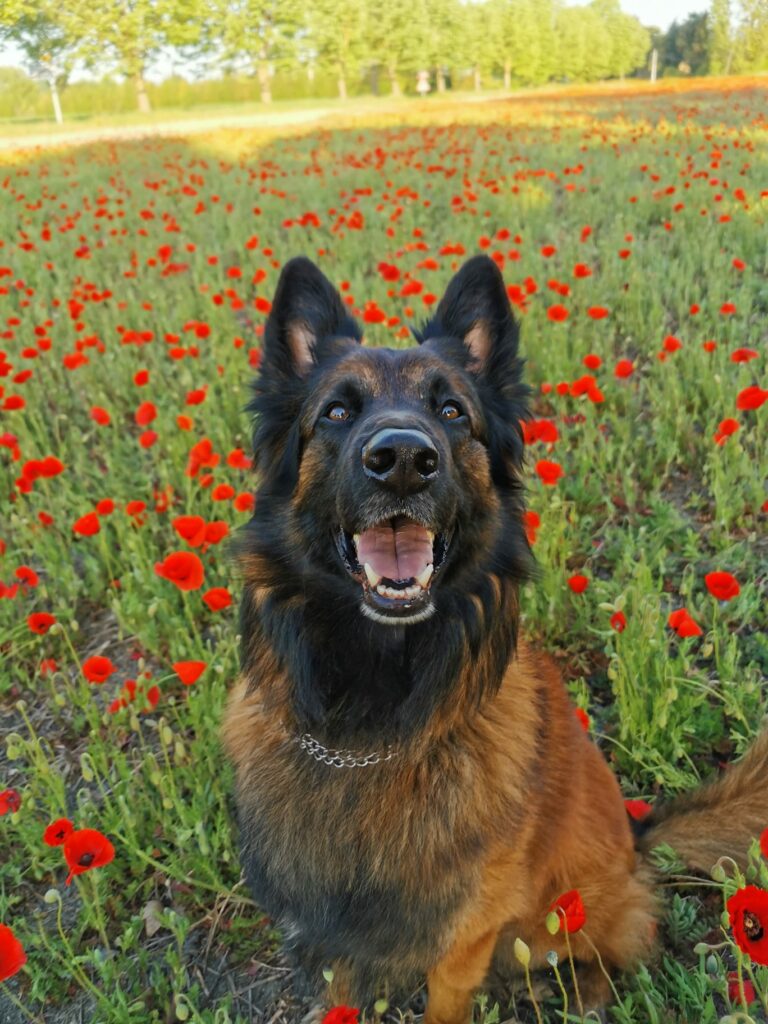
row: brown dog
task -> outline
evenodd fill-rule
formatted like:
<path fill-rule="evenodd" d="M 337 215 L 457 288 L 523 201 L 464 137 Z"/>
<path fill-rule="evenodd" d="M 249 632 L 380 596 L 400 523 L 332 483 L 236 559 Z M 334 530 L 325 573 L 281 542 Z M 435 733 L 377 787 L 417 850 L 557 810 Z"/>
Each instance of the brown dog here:
<path fill-rule="evenodd" d="M 537 967 L 550 949 L 565 957 L 564 935 L 550 936 L 544 921 L 555 897 L 578 888 L 586 908 L 587 926 L 570 937 L 585 1003 L 598 1007 L 609 993 L 594 948 L 609 971 L 629 966 L 649 951 L 655 928 L 654 880 L 635 845 L 617 781 L 577 721 L 557 669 L 517 639 L 518 591 L 532 564 L 522 522 L 520 418 L 526 415 L 515 325 L 501 276 L 492 260 L 479 257 L 462 267 L 414 349 L 365 349 L 335 290 L 309 260 L 292 260 L 283 271 L 269 320 L 255 400 L 258 489 L 255 515 L 242 540 L 242 675 L 229 700 L 223 739 L 235 767 L 243 865 L 256 899 L 282 928 L 288 944 L 310 972 L 333 966 L 338 998 L 364 1001 L 385 978 L 399 987 L 428 978 L 427 1024 L 464 1024 L 492 962 L 512 967 L 508 939 L 523 938 Z M 639 846 L 668 842 L 695 866 L 707 869 L 724 853 L 742 860 L 751 838 L 768 822 L 768 739 L 765 735 L 724 779 L 650 818 Z"/>

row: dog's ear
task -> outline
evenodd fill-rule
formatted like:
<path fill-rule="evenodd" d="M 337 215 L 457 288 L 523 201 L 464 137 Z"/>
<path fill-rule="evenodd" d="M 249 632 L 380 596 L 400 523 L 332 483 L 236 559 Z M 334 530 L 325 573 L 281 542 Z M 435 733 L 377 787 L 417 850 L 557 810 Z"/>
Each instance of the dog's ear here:
<path fill-rule="evenodd" d="M 305 257 L 295 257 L 285 264 L 279 279 L 270 314 L 265 327 L 264 354 L 267 366 L 278 371 L 281 375 L 305 377 L 321 356 L 324 348 L 332 344 L 335 338 L 348 342 L 359 342 L 361 335 L 358 325 L 348 314 L 337 290 L 312 261 Z"/>
<path fill-rule="evenodd" d="M 437 348 L 451 347 L 451 340 L 459 338 L 465 349 L 464 358 L 467 368 L 474 372 L 488 374 L 500 360 L 511 361 L 517 354 L 518 332 L 502 276 L 495 262 L 486 256 L 477 256 L 466 262 L 451 280 L 434 316 L 421 332 L 421 341 L 426 342 L 432 339 Z"/>

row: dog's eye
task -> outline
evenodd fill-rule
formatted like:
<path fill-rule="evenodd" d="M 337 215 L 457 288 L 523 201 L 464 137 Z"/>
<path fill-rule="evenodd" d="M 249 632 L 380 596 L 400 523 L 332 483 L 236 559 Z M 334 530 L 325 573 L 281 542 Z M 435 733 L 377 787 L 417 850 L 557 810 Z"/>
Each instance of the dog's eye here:
<path fill-rule="evenodd" d="M 440 411 L 440 417 L 446 420 L 454 420 L 462 416 L 463 412 L 460 406 L 453 401 L 444 403 Z"/>
<path fill-rule="evenodd" d="M 335 402 L 329 406 L 324 415 L 326 419 L 336 422 L 347 420 L 350 414 L 346 406 L 338 402 Z"/>

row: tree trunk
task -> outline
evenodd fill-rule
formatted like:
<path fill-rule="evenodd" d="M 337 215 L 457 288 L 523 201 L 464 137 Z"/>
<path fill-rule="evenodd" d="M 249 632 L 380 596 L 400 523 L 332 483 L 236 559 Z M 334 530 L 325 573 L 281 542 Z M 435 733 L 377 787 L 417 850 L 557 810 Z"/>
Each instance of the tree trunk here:
<path fill-rule="evenodd" d="M 482 86 L 481 75 L 479 68 L 475 67 L 474 72 L 474 87 L 475 91 L 481 91 Z"/>
<path fill-rule="evenodd" d="M 342 72 L 339 76 L 337 86 L 338 84 L 338 94 L 340 100 L 347 100 L 348 96 L 347 86 L 346 79 Z"/>
<path fill-rule="evenodd" d="M 446 90 L 446 81 L 444 72 L 442 68 L 438 68 L 436 73 L 436 77 L 437 91 L 440 93 L 444 93 Z"/>
<path fill-rule="evenodd" d="M 511 63 L 508 59 L 504 64 L 504 75 L 503 86 L 506 91 L 511 91 Z"/>
<path fill-rule="evenodd" d="M 135 85 L 139 112 L 143 114 L 149 114 L 152 109 L 150 100 L 146 88 L 146 84 L 143 75 L 140 71 L 135 77 Z"/>
<path fill-rule="evenodd" d="M 270 76 L 270 72 L 268 62 L 261 60 L 258 65 L 257 75 L 259 84 L 261 102 L 265 103 L 272 103 L 272 98 Z"/>
<path fill-rule="evenodd" d="M 392 66 L 388 66 L 388 72 L 391 85 L 391 95 L 398 98 L 402 96 L 402 90 L 396 72 L 396 67 Z"/>
<path fill-rule="evenodd" d="M 63 116 L 58 91 L 55 80 L 51 77 L 50 82 L 50 86 L 52 102 L 56 123 L 60 125 L 63 124 Z"/>

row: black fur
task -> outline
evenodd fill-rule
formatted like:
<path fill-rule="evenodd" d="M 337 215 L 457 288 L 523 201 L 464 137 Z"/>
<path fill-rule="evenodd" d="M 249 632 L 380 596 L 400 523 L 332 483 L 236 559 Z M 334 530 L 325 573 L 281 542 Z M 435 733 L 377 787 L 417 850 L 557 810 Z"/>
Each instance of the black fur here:
<path fill-rule="evenodd" d="M 299 726 L 349 746 L 354 738 L 398 739 L 418 732 L 453 691 L 464 645 L 478 661 L 474 696 L 478 702 L 497 689 L 516 640 L 516 618 L 508 608 L 502 617 L 488 574 L 520 582 L 530 575 L 532 561 L 522 522 L 523 496 L 520 474 L 523 452 L 520 420 L 527 415 L 517 330 L 500 273 L 490 258 L 471 259 L 453 279 L 434 317 L 417 334 L 421 347 L 399 350 L 360 348 L 360 329 L 349 317 L 337 292 L 311 262 L 303 258 L 290 261 L 283 269 L 266 329 L 263 361 L 250 408 L 256 417 L 254 444 L 259 480 L 255 513 L 240 540 L 240 552 L 258 556 L 260 576 L 250 582 L 271 591 L 258 608 L 247 590 L 241 607 L 242 663 L 247 672 L 263 642 L 271 646 L 293 682 L 293 709 Z M 436 613 L 426 622 L 405 626 L 380 625 L 361 615 L 359 588 L 344 570 L 331 537 L 340 515 L 353 517 L 362 503 L 384 502 L 360 472 L 356 452 L 375 426 L 394 413 L 428 430 L 443 455 L 444 475 L 426 497 L 413 498 L 413 509 L 437 518 L 455 516 L 455 536 L 435 596 Z M 418 401 L 409 382 L 425 375 L 439 391 L 441 375 L 462 388 L 472 424 L 452 432 L 436 419 L 428 400 Z M 471 441 L 485 446 L 493 487 L 479 494 L 464 480 L 456 452 Z M 323 403 L 338 396 L 327 384 L 344 367 L 345 400 L 356 405 L 355 421 L 338 429 L 317 418 Z M 310 364 L 298 366 L 286 337 L 291 325 L 298 322 L 313 336 Z M 296 499 L 301 463 L 311 447 L 325 468 L 302 501 Z M 468 331 L 479 322 L 486 323 L 491 342 L 486 363 L 479 365 L 463 341 Z M 471 595 L 479 597 L 485 613 L 479 616 Z"/>

